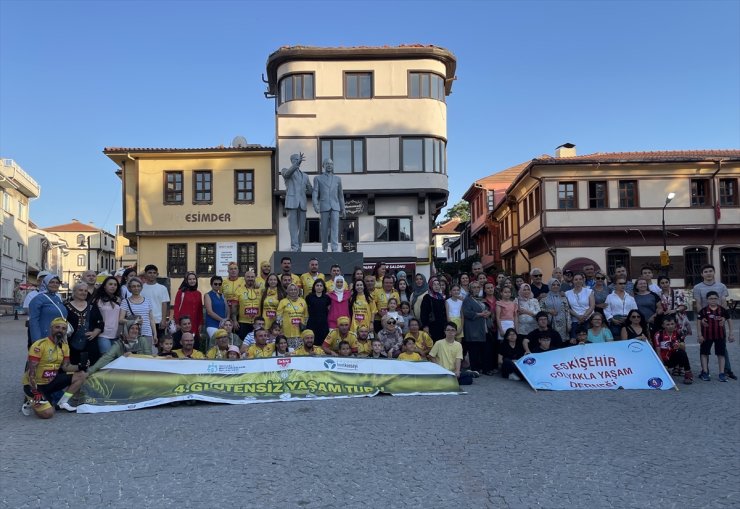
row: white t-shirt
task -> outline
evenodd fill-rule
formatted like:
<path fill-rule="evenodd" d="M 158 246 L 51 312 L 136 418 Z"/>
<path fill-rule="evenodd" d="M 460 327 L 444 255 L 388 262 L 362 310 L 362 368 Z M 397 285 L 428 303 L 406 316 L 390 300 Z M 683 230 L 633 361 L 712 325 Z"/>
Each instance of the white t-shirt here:
<path fill-rule="evenodd" d="M 150 300 L 152 307 L 154 319 L 157 324 L 161 323 L 162 319 L 162 303 L 169 303 L 170 299 L 168 291 L 164 285 L 158 283 L 152 284 L 144 283 L 141 293 L 146 299 Z"/>

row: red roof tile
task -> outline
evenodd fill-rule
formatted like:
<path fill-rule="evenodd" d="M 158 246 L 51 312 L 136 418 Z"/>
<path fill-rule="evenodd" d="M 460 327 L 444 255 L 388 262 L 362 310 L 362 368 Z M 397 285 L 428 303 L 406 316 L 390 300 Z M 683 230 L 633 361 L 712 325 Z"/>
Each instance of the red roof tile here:
<path fill-rule="evenodd" d="M 102 229 L 88 224 L 82 223 L 78 221 L 73 221 L 73 222 L 65 224 L 58 225 L 45 228 L 43 230 L 51 232 L 97 232 L 102 231 Z"/>
<path fill-rule="evenodd" d="M 454 234 L 459 233 L 456 229 L 461 222 L 460 218 L 455 217 L 440 225 L 432 230 L 432 235 L 447 234 Z"/>
<path fill-rule="evenodd" d="M 722 149 L 718 150 L 689 150 L 667 151 L 623 152 L 601 153 L 595 153 L 579 156 L 554 158 L 550 157 L 533 159 L 536 164 L 563 164 L 597 162 L 665 162 L 688 161 L 710 161 L 718 159 L 740 159 L 740 150 L 734 149 Z"/>
<path fill-rule="evenodd" d="M 138 152 L 154 153 L 163 152 L 197 152 L 210 151 L 225 152 L 240 151 L 244 152 L 269 150 L 274 151 L 275 147 L 269 147 L 258 145 L 248 145 L 245 147 L 228 147 L 222 145 L 215 147 L 189 148 L 163 148 L 129 147 L 105 147 L 103 151 L 105 153 L 115 153 Z"/>

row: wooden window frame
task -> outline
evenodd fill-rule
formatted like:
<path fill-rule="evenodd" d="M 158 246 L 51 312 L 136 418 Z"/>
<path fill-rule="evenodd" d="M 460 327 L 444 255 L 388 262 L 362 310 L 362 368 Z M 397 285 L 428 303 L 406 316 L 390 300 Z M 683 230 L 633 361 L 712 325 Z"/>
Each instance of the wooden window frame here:
<path fill-rule="evenodd" d="M 718 193 L 719 197 L 720 207 L 738 207 L 739 203 L 738 192 L 738 178 L 720 178 L 719 181 L 719 186 Z M 732 201 L 730 202 L 727 201 L 726 184 L 732 184 Z"/>
<path fill-rule="evenodd" d="M 609 208 L 609 188 L 608 181 L 604 180 L 594 180 L 592 181 L 588 181 L 588 208 L 592 210 L 601 210 Z M 592 185 L 604 184 L 603 206 L 593 206 L 594 202 L 600 200 L 596 196 L 592 195 Z"/>
<path fill-rule="evenodd" d="M 731 245 L 722 247 L 719 251 L 720 259 L 720 275 L 721 280 L 726 286 L 734 288 L 740 287 L 740 246 Z M 735 274 L 730 274 L 730 265 L 725 252 L 730 250 L 734 251 L 732 254 L 737 257 L 735 261 Z"/>
<path fill-rule="evenodd" d="M 184 205 L 184 172 L 181 170 L 168 170 L 163 173 L 163 205 Z M 169 183 L 168 176 L 179 177 L 180 191 L 168 191 L 168 185 Z M 179 192 L 180 196 L 179 200 L 168 200 L 168 194 L 175 194 Z"/>
<path fill-rule="evenodd" d="M 255 173 L 254 169 L 234 169 L 234 204 L 251 204 L 255 203 Z M 251 190 L 241 190 L 239 187 L 239 176 L 240 174 L 251 175 Z M 251 199 L 247 199 L 245 200 L 239 199 L 239 193 L 241 192 L 247 193 L 251 192 Z M 249 182 L 245 178 L 245 183 Z"/>
<path fill-rule="evenodd" d="M 344 71 L 343 76 L 343 96 L 345 99 L 354 100 L 371 99 L 375 96 L 374 89 L 374 71 Z M 369 75 L 370 81 L 370 96 L 360 96 L 360 77 L 364 77 Z M 356 96 L 352 97 L 349 95 L 350 89 L 348 82 L 349 76 L 354 76 L 358 77 L 357 82 L 356 91 L 355 89 Z"/>
<path fill-rule="evenodd" d="M 690 246 L 683 249 L 684 272 L 683 277 L 684 283 L 687 287 L 691 287 L 702 281 L 701 267 L 709 262 L 709 253 L 708 248 L 701 246 Z M 693 256 L 699 256 L 700 260 L 696 264 L 690 264 L 689 261 Z M 695 271 L 689 272 L 693 265 Z"/>
<path fill-rule="evenodd" d="M 196 243 L 195 248 L 196 268 L 195 272 L 198 277 L 207 277 L 215 275 L 216 266 L 217 258 L 216 248 L 217 244 L 214 242 L 202 242 L 200 243 Z M 213 251 L 213 270 L 204 270 L 205 266 L 210 264 L 206 261 L 206 264 L 202 263 L 200 251 L 202 246 L 208 246 L 212 247 Z"/>
<path fill-rule="evenodd" d="M 248 270 L 253 270 L 256 274 L 259 266 L 258 257 L 258 243 L 254 242 L 237 242 L 237 262 L 239 266 L 239 273 L 244 274 Z M 250 264 L 248 260 L 243 263 L 242 256 L 242 247 L 252 248 L 254 251 L 254 261 Z"/>
<path fill-rule="evenodd" d="M 711 207 L 711 179 L 707 178 L 692 178 L 690 181 L 690 206 L 693 208 Z M 699 195 L 699 185 L 703 186 L 703 193 Z"/>
<path fill-rule="evenodd" d="M 635 179 L 625 179 L 618 181 L 618 201 L 620 209 L 632 209 L 639 208 L 640 206 L 639 185 L 639 181 Z M 622 194 L 623 188 L 623 184 L 634 184 L 634 194 L 633 198 L 634 202 L 634 205 L 624 205 Z"/>
<path fill-rule="evenodd" d="M 557 185 L 558 185 L 557 193 L 558 195 L 558 210 L 578 210 L 578 181 L 558 181 Z M 572 197 L 573 207 L 568 207 L 566 202 L 566 205 L 567 206 L 563 206 L 563 202 L 570 201 L 566 193 L 566 198 L 561 198 L 561 186 L 572 186 Z M 567 187 L 566 192 L 567 194 Z"/>
<path fill-rule="evenodd" d="M 183 277 L 187 273 L 188 243 L 167 243 L 167 277 Z M 180 258 L 173 255 L 172 250 L 175 249 L 183 249 L 184 255 L 182 265 L 182 273 L 175 272 L 171 269 L 177 264 L 171 263 L 175 260 L 179 260 Z"/>
<path fill-rule="evenodd" d="M 192 185 L 193 189 L 192 202 L 194 204 L 213 204 L 213 170 L 194 170 L 192 177 Z M 200 176 L 207 176 L 207 180 L 203 180 L 204 189 L 199 189 L 198 187 L 200 183 L 198 181 Z M 198 195 L 199 193 L 208 195 L 208 199 L 198 199 Z M 207 190 L 205 185 L 205 184 L 207 184 Z"/>

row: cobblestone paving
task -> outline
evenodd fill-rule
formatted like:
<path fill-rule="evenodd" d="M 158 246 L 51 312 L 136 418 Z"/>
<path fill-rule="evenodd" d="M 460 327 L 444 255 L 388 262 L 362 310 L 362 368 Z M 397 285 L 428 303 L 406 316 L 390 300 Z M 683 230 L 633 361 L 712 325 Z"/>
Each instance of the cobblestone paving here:
<path fill-rule="evenodd" d="M 525 384 L 481 376 L 464 396 L 424 397 L 384 397 L 239 406 L 201 404 L 197 406 L 164 407 L 112 414 L 73 415 L 60 412 L 49 422 L 22 415 L 20 378 L 25 354 L 24 322 L 1 318 L 0 329 L 0 507 L 128 507 L 252 507 L 305 508 L 384 507 L 512 507 L 657 508 L 740 507 L 740 384 L 699 381 L 675 391 L 532 392 Z M 740 349 L 734 342 L 729 353 L 740 372 Z M 691 362 L 698 372 L 698 346 L 689 345 Z"/>

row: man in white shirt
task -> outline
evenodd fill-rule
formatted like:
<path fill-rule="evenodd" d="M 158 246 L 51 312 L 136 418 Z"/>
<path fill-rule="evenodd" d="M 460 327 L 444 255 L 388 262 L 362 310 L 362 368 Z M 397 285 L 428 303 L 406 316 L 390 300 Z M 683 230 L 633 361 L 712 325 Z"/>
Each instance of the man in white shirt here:
<path fill-rule="evenodd" d="M 167 318 L 169 315 L 169 307 L 170 297 L 167 288 L 163 285 L 157 282 L 158 268 L 154 265 L 150 264 L 145 267 L 145 281 L 141 293 L 145 298 L 150 300 L 152 304 L 154 319 L 157 325 L 156 330 L 157 339 L 163 335 L 167 326 Z"/>

